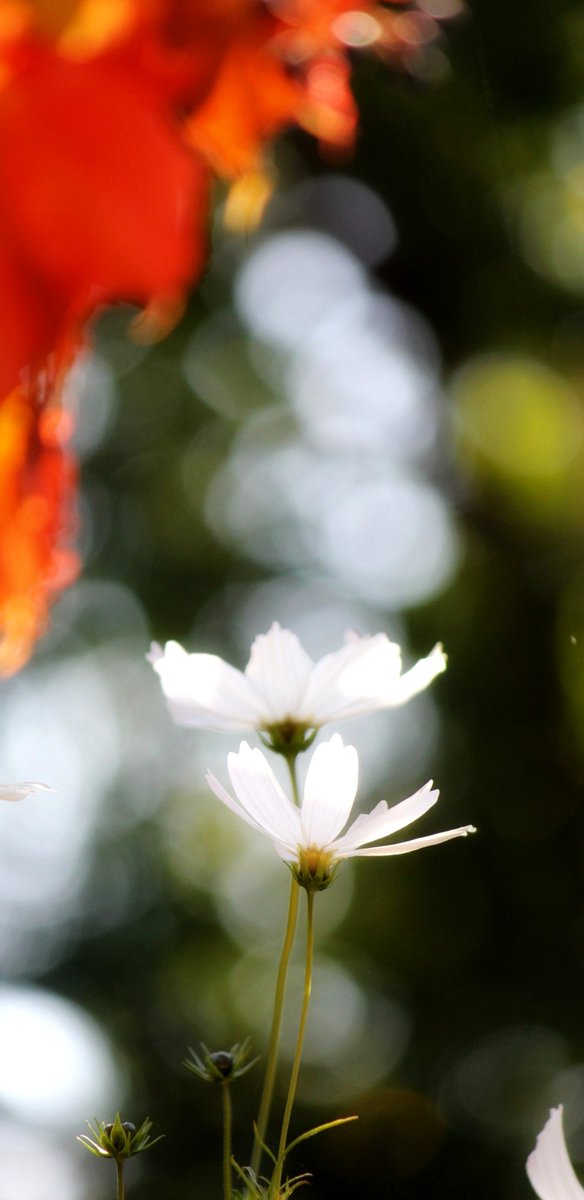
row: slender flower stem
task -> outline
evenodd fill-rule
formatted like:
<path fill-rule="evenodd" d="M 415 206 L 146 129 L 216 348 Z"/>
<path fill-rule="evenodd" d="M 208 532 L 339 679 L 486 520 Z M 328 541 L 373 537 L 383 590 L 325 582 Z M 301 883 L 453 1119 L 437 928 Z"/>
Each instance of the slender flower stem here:
<path fill-rule="evenodd" d="M 229 1080 L 221 1084 L 222 1102 L 223 1128 L 223 1188 L 224 1200 L 231 1200 L 232 1192 L 231 1157 L 232 1115 L 232 1106 Z"/>
<path fill-rule="evenodd" d="M 285 936 L 280 959 L 276 984 L 272 1021 L 264 1082 L 256 1126 L 251 1163 L 251 1167 L 257 1178 L 261 1162 L 262 1154 L 261 1143 L 265 1141 L 271 1107 L 278 1057 L 283 1008 L 289 963 L 294 943 L 299 901 L 299 885 L 292 877 Z M 295 804 L 299 805 L 299 795 L 296 771 L 296 756 L 286 757 Z"/>
<path fill-rule="evenodd" d="M 262 1154 L 261 1142 L 265 1141 L 272 1100 L 278 1057 L 283 1008 L 289 962 L 294 942 L 297 920 L 299 897 L 299 885 L 293 877 L 291 884 L 286 931 L 280 959 L 275 991 L 273 1015 L 263 1088 L 256 1126 L 256 1130 L 251 1165 L 256 1177 L 259 1170 Z"/>
<path fill-rule="evenodd" d="M 117 1200 L 124 1200 L 125 1195 L 124 1178 L 124 1159 L 120 1158 L 116 1158 L 117 1188 Z"/>
<path fill-rule="evenodd" d="M 314 943 L 314 925 L 313 921 L 314 891 L 307 891 L 307 912 L 306 957 L 303 998 L 295 1052 L 287 1098 L 282 1124 L 276 1164 L 274 1171 L 270 1193 L 270 1197 L 276 1200 L 279 1194 L 286 1150 L 289 1126 L 295 1097 L 300 1068 L 311 993 Z"/>
<path fill-rule="evenodd" d="M 296 768 L 296 761 L 297 755 L 287 756 L 286 761 L 290 777 L 294 801 L 297 807 L 300 807 L 300 801 L 297 777 Z"/>

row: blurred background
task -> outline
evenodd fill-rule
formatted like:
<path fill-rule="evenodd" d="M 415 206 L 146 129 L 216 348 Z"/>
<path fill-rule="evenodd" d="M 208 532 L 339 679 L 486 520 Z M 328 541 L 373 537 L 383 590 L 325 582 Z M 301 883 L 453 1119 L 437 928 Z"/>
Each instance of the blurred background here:
<path fill-rule="evenodd" d="M 584 825 L 584 103 L 584 14 L 577 0 L 426 2 L 427 19 L 446 16 L 439 41 L 414 46 L 401 72 L 356 54 L 354 75 L 362 126 L 354 159 L 324 162 L 307 136 L 292 134 L 276 146 L 279 186 L 260 229 L 246 240 L 225 233 L 218 195 L 212 263 L 184 321 L 162 345 L 146 351 L 128 340 L 129 309 L 106 313 L 96 329 L 95 351 L 76 372 L 82 481 L 83 577 L 54 610 L 52 626 L 29 666 L 0 695 L 0 766 L 3 779 L 43 779 L 57 790 L 0 811 L 0 1200 L 100 1200 L 114 1192 L 114 1168 L 90 1158 L 74 1140 L 88 1118 L 152 1119 L 166 1140 L 127 1170 L 131 1197 L 206 1200 L 219 1196 L 220 1098 L 181 1066 L 189 1045 L 224 1049 L 248 1035 L 263 1053 L 289 878 L 271 847 L 224 811 L 202 782 L 206 767 L 224 779 L 226 755 L 239 738 L 174 728 L 145 655 L 152 638 L 221 654 L 243 669 L 253 637 L 276 620 L 295 631 L 314 658 L 340 646 L 346 629 L 387 632 L 402 644 L 407 667 L 441 639 L 449 655 L 449 671 L 409 706 L 341 726 L 361 758 L 360 806 L 401 799 L 433 776 L 442 790 L 438 809 L 416 827 L 416 835 L 473 821 L 478 836 L 402 858 L 347 864 L 317 905 L 318 959 L 295 1130 L 356 1111 L 360 1122 L 305 1144 L 292 1165 L 315 1174 L 315 1199 L 528 1200 L 524 1161 L 551 1105 L 564 1101 L 570 1152 L 584 1163 Z M 259 1066 L 237 1086 L 236 1157 L 247 1162 L 261 1076 Z M 288 1006 L 293 1021 L 301 974 L 300 946 Z"/>

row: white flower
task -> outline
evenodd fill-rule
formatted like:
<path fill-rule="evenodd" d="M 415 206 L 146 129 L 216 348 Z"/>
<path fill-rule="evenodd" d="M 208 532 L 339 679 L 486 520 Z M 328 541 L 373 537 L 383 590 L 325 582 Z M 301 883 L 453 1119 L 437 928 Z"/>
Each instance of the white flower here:
<path fill-rule="evenodd" d="M 313 754 L 307 771 L 301 808 L 297 807 L 286 795 L 261 751 L 242 741 L 239 752 L 228 755 L 228 769 L 235 796 L 230 795 L 209 771 L 206 777 L 211 789 L 224 804 L 254 828 L 271 839 L 280 857 L 291 864 L 299 881 L 309 886 L 326 886 L 339 860 L 361 856 L 386 856 L 406 853 L 474 832 L 474 827 L 468 826 L 403 842 L 373 846 L 369 845 L 393 834 L 421 816 L 435 804 L 439 794 L 429 782 L 414 795 L 390 808 L 383 800 L 368 815 L 359 815 L 345 833 L 341 832 L 348 822 L 356 794 L 358 778 L 358 757 L 354 746 L 344 746 L 341 736 L 335 734 L 330 741 L 322 743 Z"/>
<path fill-rule="evenodd" d="M 173 717 L 181 724 L 223 730 L 247 729 L 271 732 L 286 726 L 289 741 L 296 730 L 313 730 L 328 722 L 402 704 L 424 689 L 446 667 L 446 658 L 440 645 L 405 674 L 401 675 L 401 650 L 384 633 L 366 637 L 349 634 L 344 647 L 314 663 L 305 651 L 294 634 L 274 623 L 269 631 L 254 640 L 248 665 L 243 673 L 228 664 L 218 656 L 200 653 L 189 654 L 175 642 L 168 642 L 164 650 L 153 644 L 149 658 L 158 674 Z"/>
<path fill-rule="evenodd" d="M 22 782 L 24 783 L 0 785 L 0 800 L 11 801 L 18 801 L 27 797 L 29 794 L 40 791 L 44 791 L 53 792 L 52 788 L 46 784 L 35 782 Z"/>
<path fill-rule="evenodd" d="M 564 1137 L 562 1120 L 563 1105 L 551 1110 L 547 1123 L 537 1138 L 536 1146 L 527 1159 L 526 1169 L 531 1184 L 540 1200 L 584 1200 L 584 1189 L 578 1181 L 569 1158 Z"/>

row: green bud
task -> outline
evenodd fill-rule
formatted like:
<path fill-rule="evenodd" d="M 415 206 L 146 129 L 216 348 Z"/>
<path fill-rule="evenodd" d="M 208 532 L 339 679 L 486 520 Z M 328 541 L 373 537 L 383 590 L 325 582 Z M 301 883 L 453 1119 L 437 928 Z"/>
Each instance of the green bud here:
<path fill-rule="evenodd" d="M 103 1122 L 94 1117 L 95 1126 L 87 1122 L 88 1127 L 93 1137 L 85 1135 L 80 1135 L 76 1138 L 92 1153 L 97 1156 L 114 1159 L 118 1162 L 146 1150 L 161 1140 L 160 1136 L 151 1141 L 149 1134 L 153 1124 L 147 1117 L 138 1130 L 132 1122 L 122 1122 L 119 1111 L 112 1122 Z"/>
<path fill-rule="evenodd" d="M 119 1129 L 115 1123 L 108 1123 L 104 1125 L 104 1132 L 108 1137 L 113 1147 L 119 1152 L 125 1154 L 126 1149 L 129 1137 L 136 1133 L 136 1126 L 130 1122 L 121 1122 L 121 1126 Z"/>
<path fill-rule="evenodd" d="M 224 1078 L 232 1076 L 234 1068 L 234 1056 L 229 1052 L 220 1051 L 211 1053 L 209 1057 L 211 1062 Z"/>
<path fill-rule="evenodd" d="M 245 1074 L 258 1061 L 257 1057 L 248 1063 L 247 1059 L 252 1046 L 249 1037 L 242 1043 L 233 1045 L 229 1051 L 220 1051 L 210 1052 L 202 1042 L 200 1056 L 193 1049 L 189 1048 L 191 1058 L 184 1060 L 184 1065 L 197 1076 L 207 1082 L 217 1082 L 225 1084 Z"/>

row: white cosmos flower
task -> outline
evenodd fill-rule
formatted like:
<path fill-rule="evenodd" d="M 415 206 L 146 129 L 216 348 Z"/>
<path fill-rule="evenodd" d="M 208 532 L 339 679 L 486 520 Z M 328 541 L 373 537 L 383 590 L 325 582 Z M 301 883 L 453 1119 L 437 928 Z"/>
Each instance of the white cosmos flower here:
<path fill-rule="evenodd" d="M 349 633 L 344 647 L 314 663 L 293 633 L 274 623 L 268 633 L 255 638 L 247 667 L 242 673 L 217 656 L 201 653 L 188 654 L 176 641 L 167 643 L 164 652 L 155 643 L 148 657 L 158 674 L 173 717 L 181 724 L 223 730 L 267 730 L 286 725 L 314 730 L 327 722 L 355 716 L 378 709 L 400 705 L 424 689 L 446 667 L 446 659 L 440 645 L 402 676 L 400 647 L 384 634 L 364 637 Z"/>
<path fill-rule="evenodd" d="M 24 783 L 0 785 L 0 800 L 11 801 L 18 801 L 27 797 L 29 794 L 40 791 L 44 791 L 53 792 L 52 788 L 46 784 L 35 782 L 22 782 Z"/>
<path fill-rule="evenodd" d="M 537 1138 L 536 1147 L 528 1157 L 526 1167 L 528 1177 L 533 1188 L 540 1200 L 584 1200 L 584 1189 L 578 1181 L 569 1158 L 564 1137 L 562 1120 L 563 1105 L 551 1110 L 547 1123 Z"/>
<path fill-rule="evenodd" d="M 406 853 L 474 832 L 474 827 L 468 826 L 403 842 L 373 846 L 368 845 L 397 832 L 421 816 L 435 804 L 439 794 L 430 781 L 414 795 L 390 808 L 383 800 L 368 815 L 359 815 L 343 835 L 355 798 L 358 779 L 358 757 L 354 747 L 344 745 L 340 736 L 336 733 L 330 741 L 322 743 L 313 754 L 307 771 L 301 807 L 297 807 L 286 795 L 262 752 L 242 741 L 239 752 L 228 755 L 228 769 L 235 796 L 231 795 L 209 771 L 206 777 L 211 789 L 224 804 L 254 828 L 271 839 L 280 857 L 296 867 L 301 882 L 318 880 L 320 885 L 328 880 L 339 860 L 361 856 L 386 856 Z"/>

